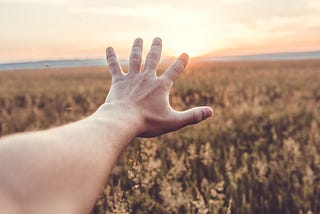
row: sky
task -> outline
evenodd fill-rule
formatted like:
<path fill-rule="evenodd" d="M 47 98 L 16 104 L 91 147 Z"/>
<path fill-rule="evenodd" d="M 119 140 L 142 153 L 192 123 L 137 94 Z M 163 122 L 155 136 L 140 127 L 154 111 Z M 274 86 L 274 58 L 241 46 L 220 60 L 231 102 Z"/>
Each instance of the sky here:
<path fill-rule="evenodd" d="M 137 37 L 144 38 L 144 50 L 148 50 L 153 37 L 161 37 L 163 41 L 163 56 L 176 56 L 183 52 L 187 53 L 192 57 L 207 55 L 221 56 L 251 54 L 280 52 L 320 50 L 320 0 L 314 0 L 174 0 L 70 0 L 0 0 L 0 63 L 23 61 L 31 61 L 51 59 L 74 59 L 103 58 L 106 47 L 113 46 L 119 57 L 124 59 L 128 57 L 132 42 Z"/>

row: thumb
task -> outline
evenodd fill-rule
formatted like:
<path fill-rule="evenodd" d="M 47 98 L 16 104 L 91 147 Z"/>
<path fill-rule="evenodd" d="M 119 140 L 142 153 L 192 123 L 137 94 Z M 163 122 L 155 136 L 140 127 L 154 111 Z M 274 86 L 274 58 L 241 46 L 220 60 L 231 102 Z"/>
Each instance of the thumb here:
<path fill-rule="evenodd" d="M 179 112 L 179 119 L 181 123 L 182 126 L 190 125 L 198 123 L 204 120 L 209 117 L 211 117 L 214 113 L 213 109 L 212 108 L 207 106 L 202 106 L 204 107 L 196 107 L 185 111 Z"/>

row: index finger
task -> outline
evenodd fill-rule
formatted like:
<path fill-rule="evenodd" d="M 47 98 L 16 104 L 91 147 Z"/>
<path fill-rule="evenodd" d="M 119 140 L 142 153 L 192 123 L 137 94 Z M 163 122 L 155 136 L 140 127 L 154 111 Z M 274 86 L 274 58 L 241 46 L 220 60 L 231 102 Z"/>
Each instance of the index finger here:
<path fill-rule="evenodd" d="M 189 59 L 189 56 L 185 53 L 184 53 L 178 57 L 174 63 L 170 65 L 170 66 L 167 70 L 162 76 L 166 78 L 167 78 L 173 82 L 177 79 L 181 72 L 183 71 L 187 64 Z"/>

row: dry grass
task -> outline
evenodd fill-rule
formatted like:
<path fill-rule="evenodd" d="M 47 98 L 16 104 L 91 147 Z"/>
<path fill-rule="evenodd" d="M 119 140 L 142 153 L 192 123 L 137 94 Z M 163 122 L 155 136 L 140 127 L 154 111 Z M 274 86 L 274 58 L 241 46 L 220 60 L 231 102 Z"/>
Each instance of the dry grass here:
<path fill-rule="evenodd" d="M 137 139 L 122 155 L 104 191 L 92 212 L 97 213 L 225 213 L 320 213 L 320 67 L 320 61 L 294 61 L 290 62 L 248 62 L 195 64 L 190 66 L 187 71 L 175 84 L 171 99 L 172 105 L 179 110 L 198 105 L 212 105 L 216 113 L 214 118 L 196 126 L 186 128 L 178 132 L 151 139 Z M 93 112 L 103 101 L 110 83 L 110 76 L 105 73 L 105 68 L 74 68 L 72 69 L 55 69 L 23 71 L 0 72 L 0 136 L 16 132 L 39 129 L 55 126 L 79 119 Z"/>

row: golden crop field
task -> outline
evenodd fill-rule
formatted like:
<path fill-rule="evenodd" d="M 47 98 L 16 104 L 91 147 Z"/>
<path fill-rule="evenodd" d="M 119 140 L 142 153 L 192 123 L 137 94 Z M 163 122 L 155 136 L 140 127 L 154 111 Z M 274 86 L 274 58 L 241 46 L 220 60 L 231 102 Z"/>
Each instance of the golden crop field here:
<path fill-rule="evenodd" d="M 197 64 L 191 64 L 174 85 L 170 99 L 173 107 L 180 110 L 200 105 L 209 105 L 215 108 L 215 117 L 197 125 L 185 128 L 180 131 L 149 139 L 136 139 L 121 156 L 92 213 L 96 214 L 105 213 L 245 213 L 320 213 L 320 61 L 311 60 L 307 61 L 252 62 L 221 62 Z M 48 128 L 74 121 L 91 114 L 104 100 L 110 85 L 110 76 L 104 67 L 89 68 L 47 69 L 38 70 L 12 71 L 0 72 L 0 136 L 14 133 Z"/>

